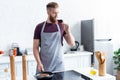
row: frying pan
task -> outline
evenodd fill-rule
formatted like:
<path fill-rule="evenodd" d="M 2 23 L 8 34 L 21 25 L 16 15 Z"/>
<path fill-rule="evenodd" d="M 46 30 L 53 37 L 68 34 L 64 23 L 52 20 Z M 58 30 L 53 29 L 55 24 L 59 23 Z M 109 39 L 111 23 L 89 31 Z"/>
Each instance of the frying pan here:
<path fill-rule="evenodd" d="M 35 75 L 35 78 L 38 80 L 52 80 L 53 74 L 52 72 L 39 72 L 39 73 Z M 46 77 L 40 76 L 42 74 L 49 74 L 49 76 L 44 76 Z"/>

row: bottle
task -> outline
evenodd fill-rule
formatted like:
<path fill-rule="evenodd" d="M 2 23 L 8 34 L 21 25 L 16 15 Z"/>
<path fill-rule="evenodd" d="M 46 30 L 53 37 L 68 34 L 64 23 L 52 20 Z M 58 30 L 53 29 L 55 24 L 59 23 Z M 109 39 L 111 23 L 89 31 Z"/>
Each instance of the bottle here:
<path fill-rule="evenodd" d="M 19 48 L 18 43 L 12 43 L 11 47 L 13 50 L 13 55 L 15 56 L 19 55 Z"/>
<path fill-rule="evenodd" d="M 9 52 L 9 56 L 13 55 L 13 49 L 10 49 Z"/>
<path fill-rule="evenodd" d="M 16 56 L 17 54 L 17 48 L 14 48 L 13 51 L 13 55 Z"/>

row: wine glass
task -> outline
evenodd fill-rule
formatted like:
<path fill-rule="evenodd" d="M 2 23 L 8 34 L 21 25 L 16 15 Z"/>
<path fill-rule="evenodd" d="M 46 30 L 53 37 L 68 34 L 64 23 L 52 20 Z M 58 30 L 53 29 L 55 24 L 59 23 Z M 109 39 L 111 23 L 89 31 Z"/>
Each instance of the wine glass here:
<path fill-rule="evenodd" d="M 10 69 L 9 68 L 5 68 L 4 71 L 6 79 L 4 80 L 10 80 Z"/>

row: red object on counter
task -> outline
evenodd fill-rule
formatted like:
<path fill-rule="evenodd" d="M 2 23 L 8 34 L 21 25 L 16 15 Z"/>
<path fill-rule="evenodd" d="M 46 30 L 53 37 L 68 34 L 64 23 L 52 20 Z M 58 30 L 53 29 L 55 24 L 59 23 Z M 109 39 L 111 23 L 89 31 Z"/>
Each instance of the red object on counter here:
<path fill-rule="evenodd" d="M 4 51 L 0 50 L 0 54 L 4 54 Z"/>
<path fill-rule="evenodd" d="M 17 54 L 17 48 L 14 48 L 13 51 L 13 55 L 16 56 Z"/>

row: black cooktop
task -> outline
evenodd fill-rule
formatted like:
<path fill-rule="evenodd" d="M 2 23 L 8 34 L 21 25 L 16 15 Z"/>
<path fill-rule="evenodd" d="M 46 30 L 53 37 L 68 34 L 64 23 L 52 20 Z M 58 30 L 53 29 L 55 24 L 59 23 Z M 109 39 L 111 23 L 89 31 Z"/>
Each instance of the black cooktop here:
<path fill-rule="evenodd" d="M 48 80 L 93 80 L 88 77 L 84 75 L 73 70 L 69 70 L 69 71 L 58 72 L 54 73 L 53 77 L 51 78 L 53 79 L 47 79 Z M 42 80 L 43 80 L 43 79 L 42 78 Z M 46 80 L 46 79 L 45 79 L 45 80 Z"/>

